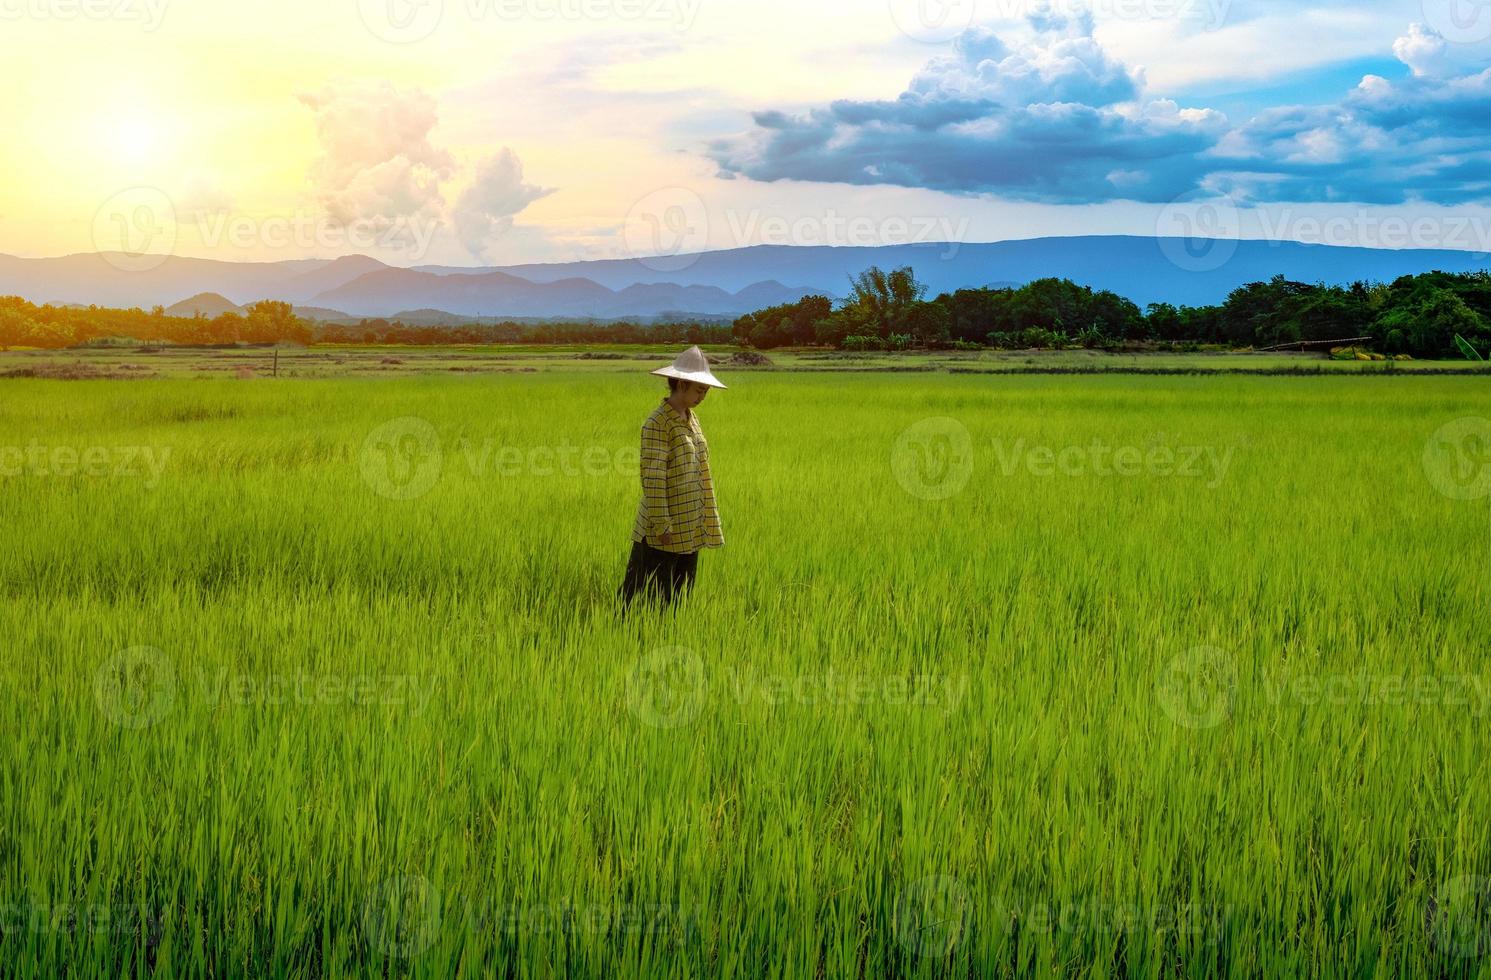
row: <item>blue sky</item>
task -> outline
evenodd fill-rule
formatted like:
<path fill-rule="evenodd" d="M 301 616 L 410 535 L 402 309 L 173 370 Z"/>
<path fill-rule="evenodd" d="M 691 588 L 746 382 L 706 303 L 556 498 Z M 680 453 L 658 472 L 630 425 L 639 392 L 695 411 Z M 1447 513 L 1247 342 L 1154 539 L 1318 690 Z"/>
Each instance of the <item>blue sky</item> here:
<path fill-rule="evenodd" d="M 1331 104 L 1368 74 L 1376 74 L 1393 80 L 1410 74 L 1408 68 L 1396 59 L 1379 55 L 1358 58 L 1293 72 L 1272 82 L 1221 80 L 1214 82 L 1197 82 L 1177 90 L 1173 97 L 1186 104 L 1208 106 L 1224 112 L 1233 118 L 1245 118 L 1265 109 L 1282 104 Z"/>

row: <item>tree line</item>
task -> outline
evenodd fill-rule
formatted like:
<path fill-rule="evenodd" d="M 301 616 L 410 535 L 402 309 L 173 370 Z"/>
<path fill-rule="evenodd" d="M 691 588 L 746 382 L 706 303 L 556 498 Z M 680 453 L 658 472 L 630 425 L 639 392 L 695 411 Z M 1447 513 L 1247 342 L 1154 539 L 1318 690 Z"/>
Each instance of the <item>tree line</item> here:
<path fill-rule="evenodd" d="M 1479 350 L 1491 349 L 1491 273 L 1426 273 L 1401 277 L 1390 284 L 1359 282 L 1344 286 L 1295 282 L 1281 275 L 1235 288 L 1221 305 L 1193 306 L 1153 303 L 1144 309 L 1108 290 L 1095 290 L 1063 278 L 1042 278 L 1019 287 L 966 288 L 925 300 L 926 289 L 908 267 L 886 272 L 874 266 L 852 279 L 850 295 L 835 308 L 828 298 L 816 295 L 742 316 L 731 325 L 735 341 L 759 348 L 817 344 L 853 350 L 940 347 L 1024 349 L 1075 346 L 1112 348 L 1142 342 L 1211 344 L 1242 348 L 1364 337 L 1382 353 L 1432 358 L 1459 356 L 1454 338 L 1458 333 Z"/>
<path fill-rule="evenodd" d="M 927 347 L 1026 349 L 1076 346 L 1108 348 L 1154 342 L 1256 347 L 1364 336 L 1381 353 L 1430 358 L 1459 356 L 1454 337 L 1461 336 L 1482 352 L 1491 351 L 1491 273 L 1426 273 L 1401 277 L 1389 284 L 1357 282 L 1344 286 L 1295 282 L 1282 275 L 1236 288 L 1219 305 L 1195 306 L 1153 303 L 1143 310 L 1126 298 L 1059 278 L 1043 278 L 1018 287 L 964 288 L 929 299 L 909 267 L 885 271 L 873 266 L 851 279 L 850 295 L 837 304 L 821 294 L 743 315 L 729 325 L 687 319 L 653 324 L 570 322 L 417 325 L 373 317 L 354 324 L 323 323 L 298 317 L 289 303 L 267 299 L 219 316 L 170 317 L 160 305 L 152 310 L 36 305 L 18 297 L 0 297 L 0 347 L 63 348 L 127 338 L 138 342 L 190 345 L 275 344 L 578 344 L 647 343 L 740 344 L 761 349 L 815 345 L 857 350 Z"/>
<path fill-rule="evenodd" d="M 33 304 L 19 297 L 0 297 L 0 347 L 64 348 L 125 339 L 142 342 L 178 345 L 295 344 L 370 344 L 437 345 L 457 344 L 670 343 L 725 344 L 733 342 L 729 326 L 687 320 L 657 324 L 572 322 L 528 324 L 511 321 L 474 325 L 410 325 L 396 319 L 368 318 L 354 324 L 325 323 L 298 317 L 289 303 L 269 299 L 248 305 L 243 314 L 228 312 L 216 316 L 170 317 L 160 305 L 149 311 L 91 306 L 86 308 Z"/>
<path fill-rule="evenodd" d="M 107 338 L 119 338 L 180 344 L 311 342 L 311 326 L 294 314 L 289 303 L 267 300 L 247 306 L 245 314 L 227 313 L 215 318 L 166 316 L 163 306 L 150 311 L 96 307 L 64 307 L 33 304 L 19 297 L 0 297 L 0 346 L 55 348 L 75 346 Z"/>

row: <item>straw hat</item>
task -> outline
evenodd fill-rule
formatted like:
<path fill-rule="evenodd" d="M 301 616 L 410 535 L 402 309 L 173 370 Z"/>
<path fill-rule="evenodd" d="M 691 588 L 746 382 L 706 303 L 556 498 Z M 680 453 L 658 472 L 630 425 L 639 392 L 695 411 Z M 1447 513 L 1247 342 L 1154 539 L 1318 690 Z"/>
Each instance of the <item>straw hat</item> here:
<path fill-rule="evenodd" d="M 728 387 L 721 382 L 710 372 L 707 358 L 699 347 L 695 345 L 681 353 L 670 366 L 654 370 L 651 374 L 683 380 L 702 383 L 717 388 L 724 389 Z"/>

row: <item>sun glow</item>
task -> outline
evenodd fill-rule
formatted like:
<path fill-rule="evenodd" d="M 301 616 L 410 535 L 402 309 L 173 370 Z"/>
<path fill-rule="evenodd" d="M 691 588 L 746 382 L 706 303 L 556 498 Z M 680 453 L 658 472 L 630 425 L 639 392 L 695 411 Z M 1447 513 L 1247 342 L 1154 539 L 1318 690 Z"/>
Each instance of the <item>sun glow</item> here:
<path fill-rule="evenodd" d="M 102 123 L 100 146 L 108 147 L 118 161 L 138 165 L 160 162 L 167 153 L 170 134 L 169 122 L 150 109 L 130 107 L 111 115 Z"/>

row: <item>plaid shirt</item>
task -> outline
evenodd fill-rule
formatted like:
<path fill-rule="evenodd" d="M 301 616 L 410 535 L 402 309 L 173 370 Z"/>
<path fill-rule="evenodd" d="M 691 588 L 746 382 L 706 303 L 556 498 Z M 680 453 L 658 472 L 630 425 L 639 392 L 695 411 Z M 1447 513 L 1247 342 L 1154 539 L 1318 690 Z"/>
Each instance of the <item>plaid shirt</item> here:
<path fill-rule="evenodd" d="M 665 399 L 644 422 L 641 431 L 641 481 L 643 493 L 634 525 L 632 541 L 643 541 L 656 549 L 682 554 L 723 546 L 723 538 L 709 464 L 708 446 L 694 412 L 687 421 Z M 657 539 L 665 532 L 671 533 L 670 544 L 665 546 Z"/>

